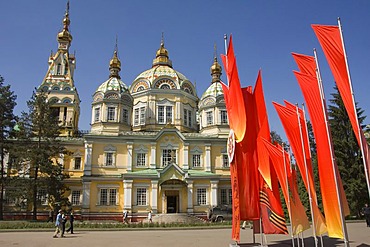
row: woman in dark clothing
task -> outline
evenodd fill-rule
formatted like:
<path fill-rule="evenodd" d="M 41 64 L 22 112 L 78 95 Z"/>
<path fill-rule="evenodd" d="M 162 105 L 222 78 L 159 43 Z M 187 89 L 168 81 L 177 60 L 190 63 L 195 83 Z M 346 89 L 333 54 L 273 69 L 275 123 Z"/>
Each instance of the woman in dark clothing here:
<path fill-rule="evenodd" d="M 70 225 L 70 226 L 67 230 L 68 233 L 70 231 L 72 235 L 73 233 L 73 228 L 74 216 L 73 212 L 71 212 L 69 217 Z"/>

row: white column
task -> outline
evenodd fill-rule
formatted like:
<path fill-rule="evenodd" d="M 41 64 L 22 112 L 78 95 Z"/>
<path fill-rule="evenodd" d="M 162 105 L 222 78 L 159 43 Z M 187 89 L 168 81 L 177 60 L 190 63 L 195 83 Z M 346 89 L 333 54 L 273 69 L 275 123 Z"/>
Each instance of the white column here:
<path fill-rule="evenodd" d="M 211 183 L 211 205 L 212 207 L 217 206 L 217 202 L 218 200 L 217 196 L 218 186 L 219 181 L 217 180 L 212 180 L 210 181 Z"/>
<path fill-rule="evenodd" d="M 132 186 L 133 180 L 123 180 L 124 196 L 124 209 L 129 210 L 131 210 L 132 202 Z"/>
<path fill-rule="evenodd" d="M 188 200 L 187 207 L 187 213 L 193 213 L 193 192 L 194 188 L 193 185 L 193 181 L 189 181 L 188 179 L 187 184 L 188 182 L 187 189 L 187 195 L 188 199 L 187 202 Z"/>
<path fill-rule="evenodd" d="M 84 209 L 88 209 L 90 204 L 90 190 L 91 182 L 83 182 L 83 193 L 82 208 Z"/>
<path fill-rule="evenodd" d="M 153 142 L 151 144 L 151 154 L 150 165 L 150 169 L 156 169 L 156 144 L 157 143 Z"/>
<path fill-rule="evenodd" d="M 189 168 L 189 163 L 188 165 L 189 159 L 189 143 L 184 143 L 183 156 L 183 168 L 184 170 L 188 170 Z"/>
<path fill-rule="evenodd" d="M 157 204 L 158 198 L 158 180 L 152 180 L 151 183 L 152 192 L 151 195 L 151 208 L 154 214 L 155 213 L 156 215 L 157 211 L 157 206 L 158 202 Z"/>
<path fill-rule="evenodd" d="M 133 142 L 127 142 L 127 151 L 128 149 L 127 156 L 127 170 L 128 172 L 132 171 L 132 160 L 133 156 L 132 158 L 133 152 Z"/>
<path fill-rule="evenodd" d="M 92 143 L 85 142 L 85 155 L 84 176 L 91 176 L 92 169 L 91 165 L 92 159 L 91 160 L 92 154 Z"/>
<path fill-rule="evenodd" d="M 205 156 L 205 171 L 207 172 L 211 172 L 211 144 L 205 144 L 206 155 Z"/>

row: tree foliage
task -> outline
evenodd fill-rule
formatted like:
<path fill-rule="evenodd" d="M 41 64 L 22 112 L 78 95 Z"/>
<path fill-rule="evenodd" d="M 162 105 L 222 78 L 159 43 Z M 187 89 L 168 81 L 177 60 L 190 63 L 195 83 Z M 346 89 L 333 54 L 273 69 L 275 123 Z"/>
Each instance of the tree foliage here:
<path fill-rule="evenodd" d="M 60 129 L 58 118 L 54 112 L 50 102 L 47 101 L 47 94 L 43 92 L 33 93 L 31 99 L 27 103 L 29 109 L 29 113 L 22 112 L 19 123 L 19 130 L 17 142 L 22 144 L 17 155 L 17 165 L 18 169 L 25 169 L 32 181 L 32 191 L 25 190 L 23 197 L 32 202 L 33 214 L 33 219 L 36 220 L 37 210 L 38 205 L 42 199 L 42 191 L 47 196 L 47 200 L 52 207 L 65 203 L 62 195 L 67 189 L 62 181 L 68 176 L 64 173 L 62 161 L 65 150 L 58 138 Z M 18 181 L 13 181 L 15 183 L 24 181 L 24 177 L 19 177 Z M 26 170 L 24 164 L 28 165 Z"/>
<path fill-rule="evenodd" d="M 358 215 L 365 202 L 367 202 L 368 198 L 367 186 L 365 178 L 364 167 L 361 151 L 352 128 L 350 121 L 343 102 L 340 96 L 337 87 L 336 90 L 332 95 L 331 104 L 329 107 L 329 118 L 335 154 L 336 160 L 343 184 L 345 192 L 350 209 L 352 215 Z M 363 116 L 364 111 L 356 105 L 359 122 L 364 131 L 368 131 L 364 124 L 365 116 Z"/>
<path fill-rule="evenodd" d="M 10 143 L 7 141 L 12 135 L 13 128 L 16 122 L 16 117 L 14 114 L 14 109 L 16 105 L 16 100 L 17 96 L 13 93 L 15 92 L 10 90 L 10 85 L 4 85 L 4 79 L 0 75 L 0 160 L 1 166 L 0 177 L 1 181 L 0 202 L 0 220 L 4 219 L 3 218 L 4 195 L 4 191 L 6 186 L 6 181 L 5 157 L 9 152 L 10 147 Z"/>

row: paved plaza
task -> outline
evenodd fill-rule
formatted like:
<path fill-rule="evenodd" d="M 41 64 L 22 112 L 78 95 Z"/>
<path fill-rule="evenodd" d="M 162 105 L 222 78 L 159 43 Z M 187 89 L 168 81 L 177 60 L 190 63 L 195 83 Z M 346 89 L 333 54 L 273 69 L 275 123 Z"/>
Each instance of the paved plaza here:
<path fill-rule="evenodd" d="M 229 247 L 231 233 L 231 229 L 224 229 L 180 230 L 154 230 L 150 229 L 115 231 L 89 231 L 76 229 L 73 235 L 67 233 L 65 238 L 52 238 L 53 232 L 51 228 L 50 231 L 6 232 L 0 232 L 0 247 L 18 246 L 37 247 L 67 247 L 79 246 L 98 247 L 105 246 L 113 247 L 118 246 L 149 247 L 162 247 L 166 246 L 177 247 L 202 247 L 206 246 L 219 247 Z M 370 247 L 370 228 L 367 228 L 364 222 L 347 224 L 350 242 L 350 246 Z M 273 235 L 266 235 L 268 246 L 292 246 L 290 236 Z M 251 229 L 241 230 L 241 246 L 252 246 L 253 238 Z M 324 246 L 344 246 L 342 241 L 323 236 Z M 311 230 L 305 232 L 305 246 L 308 247 L 314 246 L 313 239 L 310 235 Z M 259 235 L 256 235 L 256 242 L 260 241 Z"/>

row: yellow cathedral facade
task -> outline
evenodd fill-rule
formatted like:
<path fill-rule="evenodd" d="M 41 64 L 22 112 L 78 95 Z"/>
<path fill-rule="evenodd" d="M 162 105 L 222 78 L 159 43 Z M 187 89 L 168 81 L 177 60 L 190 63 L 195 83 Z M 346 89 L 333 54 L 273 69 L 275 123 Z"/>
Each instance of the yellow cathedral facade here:
<path fill-rule="evenodd" d="M 201 215 L 206 213 L 209 207 L 220 205 L 231 205 L 231 191 L 229 165 L 226 146 L 229 129 L 226 109 L 220 79 L 223 70 L 215 57 L 210 69 L 210 87 L 199 98 L 194 84 L 183 74 L 174 69 L 164 42 L 163 37 L 152 63 L 152 67 L 139 74 L 129 86 L 120 79 L 121 62 L 118 56 L 117 44 L 109 64 L 109 73 L 106 80 L 99 85 L 91 98 L 91 130 L 77 137 L 80 109 L 80 100 L 78 92 L 78 85 L 74 81 L 76 58 L 69 50 L 73 37 L 69 31 L 70 20 L 68 7 L 63 20 L 63 30 L 57 34 L 58 48 L 56 53 L 50 55 L 47 72 L 38 90 L 46 91 L 61 124 L 61 139 L 70 154 L 62 156 L 60 160 L 70 177 L 65 182 L 70 189 L 66 195 L 71 203 L 73 210 L 84 219 L 118 219 L 124 210 L 129 211 L 133 220 L 140 220 L 151 211 L 155 214 L 179 213 Z"/>

